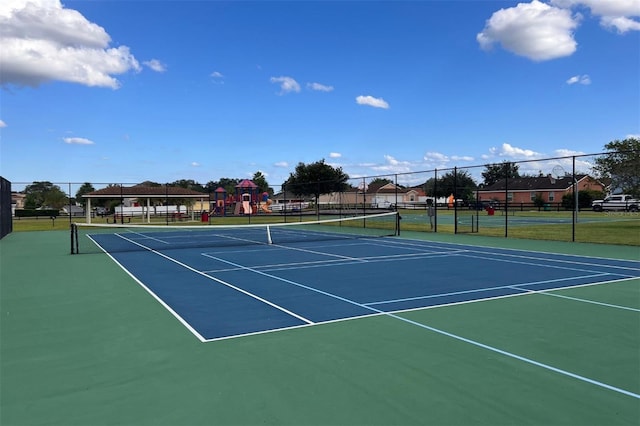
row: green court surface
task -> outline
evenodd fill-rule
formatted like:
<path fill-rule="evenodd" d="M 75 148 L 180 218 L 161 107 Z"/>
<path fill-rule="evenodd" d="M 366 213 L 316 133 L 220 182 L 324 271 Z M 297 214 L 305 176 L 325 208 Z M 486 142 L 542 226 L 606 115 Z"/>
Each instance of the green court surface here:
<path fill-rule="evenodd" d="M 504 425 L 638 425 L 640 421 L 640 280 L 636 279 L 370 317 L 239 338 L 202 343 L 105 254 L 69 255 L 68 231 L 12 233 L 0 241 L 0 425 Z M 401 237 L 618 259 L 639 260 L 638 247 L 505 239 L 477 236 L 403 232 Z"/>

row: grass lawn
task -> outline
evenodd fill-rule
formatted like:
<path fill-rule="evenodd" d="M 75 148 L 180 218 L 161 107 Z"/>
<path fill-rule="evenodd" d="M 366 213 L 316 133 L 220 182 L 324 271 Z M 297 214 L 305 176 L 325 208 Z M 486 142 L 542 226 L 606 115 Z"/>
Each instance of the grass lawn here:
<path fill-rule="evenodd" d="M 572 219 L 572 212 L 560 211 L 516 211 L 507 218 L 500 215 L 489 217 L 483 211 L 478 213 L 479 228 L 477 234 L 484 236 L 505 237 L 505 229 L 508 237 L 526 239 L 583 242 L 640 246 L 640 213 L 602 213 L 587 211 L 580 213 L 574 230 Z M 315 220 L 318 218 L 313 214 L 307 215 L 292 215 L 286 216 L 274 215 L 212 217 L 209 225 L 232 225 L 292 222 Z M 55 221 L 48 218 L 29 218 L 13 219 L 13 232 L 28 231 L 61 230 L 70 229 L 69 217 L 58 217 Z M 401 230 L 412 231 L 431 232 L 425 210 L 401 210 Z M 454 212 L 449 210 L 438 210 L 438 233 L 455 233 Z M 464 232 L 470 229 L 467 224 L 475 213 L 471 211 L 458 211 L 458 221 L 466 226 L 458 226 L 458 232 Z M 208 225 L 196 219 L 177 222 L 168 222 L 169 225 Z M 167 224 L 166 219 L 159 218 L 151 221 L 154 226 Z M 144 224 L 142 218 L 132 218 L 131 224 Z M 94 218 L 94 223 L 107 223 L 107 218 Z M 73 221 L 82 222 L 85 218 L 74 218 Z"/>
<path fill-rule="evenodd" d="M 640 246 L 640 213 L 602 213 L 587 211 L 579 213 L 578 219 L 574 231 L 572 219 L 573 211 L 516 211 L 507 217 L 500 215 L 488 217 L 486 212 L 482 211 L 476 216 L 479 223 L 477 234 L 484 236 L 505 237 L 505 230 L 508 237 L 526 239 L 564 241 L 572 241 L 575 236 L 575 242 L 604 243 L 608 244 Z M 424 210 L 401 210 L 402 221 L 401 230 L 429 232 L 429 222 Z M 449 210 L 438 210 L 438 217 L 437 232 L 450 233 L 455 232 L 454 221 L 454 212 Z M 458 232 L 463 232 L 470 229 L 471 216 L 475 216 L 477 212 L 467 211 L 458 211 L 459 228 Z"/>

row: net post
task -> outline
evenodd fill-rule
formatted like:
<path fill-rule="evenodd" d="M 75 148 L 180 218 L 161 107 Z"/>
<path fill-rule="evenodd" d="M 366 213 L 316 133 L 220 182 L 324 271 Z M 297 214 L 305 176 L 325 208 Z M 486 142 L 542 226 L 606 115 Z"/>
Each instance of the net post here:
<path fill-rule="evenodd" d="M 71 223 L 70 228 L 70 234 L 71 250 L 71 254 L 78 254 L 78 247 L 77 230 L 77 226 L 73 223 Z"/>

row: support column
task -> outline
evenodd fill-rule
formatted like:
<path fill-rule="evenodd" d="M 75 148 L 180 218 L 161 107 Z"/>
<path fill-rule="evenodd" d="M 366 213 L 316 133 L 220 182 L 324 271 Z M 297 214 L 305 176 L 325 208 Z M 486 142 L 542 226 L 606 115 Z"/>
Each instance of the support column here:
<path fill-rule="evenodd" d="M 85 214 L 87 223 L 91 223 L 91 198 L 87 198 L 86 210 Z"/>

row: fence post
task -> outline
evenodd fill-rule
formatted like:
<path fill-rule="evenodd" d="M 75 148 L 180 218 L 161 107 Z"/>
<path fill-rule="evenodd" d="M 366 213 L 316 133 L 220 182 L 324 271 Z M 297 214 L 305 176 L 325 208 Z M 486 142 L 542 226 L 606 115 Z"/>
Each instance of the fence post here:
<path fill-rule="evenodd" d="M 505 232 L 504 234 L 505 238 L 508 238 L 508 181 L 509 179 L 508 174 L 505 177 L 505 204 L 504 208 L 505 224 Z"/>

